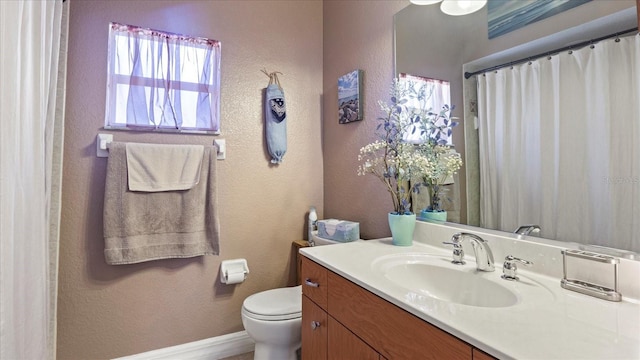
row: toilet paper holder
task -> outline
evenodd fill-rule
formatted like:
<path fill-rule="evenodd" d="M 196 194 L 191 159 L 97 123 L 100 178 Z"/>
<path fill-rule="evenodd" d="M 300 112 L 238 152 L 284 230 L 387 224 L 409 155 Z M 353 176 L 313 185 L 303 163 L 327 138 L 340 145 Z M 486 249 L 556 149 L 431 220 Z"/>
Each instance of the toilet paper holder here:
<path fill-rule="evenodd" d="M 220 276 L 221 283 L 226 284 L 234 284 L 242 282 L 246 279 L 249 273 L 248 265 L 246 259 L 233 259 L 231 260 L 226 260 L 222 261 L 221 265 Z"/>

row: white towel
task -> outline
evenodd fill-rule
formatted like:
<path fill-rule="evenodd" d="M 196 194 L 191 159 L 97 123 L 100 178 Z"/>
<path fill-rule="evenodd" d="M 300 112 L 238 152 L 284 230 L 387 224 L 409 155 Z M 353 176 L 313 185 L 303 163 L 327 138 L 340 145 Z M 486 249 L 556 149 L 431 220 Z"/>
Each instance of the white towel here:
<path fill-rule="evenodd" d="M 132 143 L 126 143 L 128 181 L 129 191 L 155 192 L 181 190 L 187 190 L 193 188 L 199 182 L 204 149 L 203 145 L 179 145 Z"/>

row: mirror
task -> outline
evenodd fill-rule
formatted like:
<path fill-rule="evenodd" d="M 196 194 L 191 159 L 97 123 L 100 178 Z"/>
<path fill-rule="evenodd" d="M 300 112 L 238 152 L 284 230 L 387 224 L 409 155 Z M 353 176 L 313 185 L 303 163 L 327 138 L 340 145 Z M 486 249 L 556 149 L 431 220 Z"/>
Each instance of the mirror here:
<path fill-rule="evenodd" d="M 459 223 L 479 226 L 479 168 L 478 137 L 474 125 L 475 104 L 463 101 L 475 97 L 475 83 L 473 78 L 465 81 L 463 71 L 475 71 L 564 47 L 570 44 L 599 37 L 637 26 L 637 14 L 634 0 L 623 0 L 616 2 L 607 2 L 607 6 L 598 2 L 590 2 L 582 5 L 575 10 L 553 16 L 542 22 L 531 24 L 520 29 L 490 40 L 487 35 L 487 12 L 486 7 L 479 12 L 464 16 L 452 17 L 441 13 L 438 6 L 427 6 L 409 5 L 394 16 L 395 37 L 395 59 L 396 73 L 406 73 L 450 81 L 452 104 L 457 106 L 453 114 L 461 119 L 461 125 L 454 129 L 453 141 L 457 151 L 462 154 L 465 168 L 458 173 L 456 185 L 460 191 L 455 197 L 460 209 Z M 516 229 L 496 229 L 512 233 Z M 599 245 L 618 247 L 611 243 Z M 576 241 L 568 239 L 555 239 L 563 241 Z"/>

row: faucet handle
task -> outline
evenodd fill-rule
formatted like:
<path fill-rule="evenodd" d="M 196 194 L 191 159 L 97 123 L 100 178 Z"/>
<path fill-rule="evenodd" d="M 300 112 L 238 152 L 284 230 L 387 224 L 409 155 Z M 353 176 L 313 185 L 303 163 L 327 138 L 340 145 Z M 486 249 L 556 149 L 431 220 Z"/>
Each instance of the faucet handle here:
<path fill-rule="evenodd" d="M 462 247 L 462 244 L 458 241 L 454 241 L 450 242 L 443 242 L 443 244 L 448 245 L 452 245 L 453 247 L 453 258 L 451 262 L 458 265 L 463 265 L 467 263 L 464 260 L 464 251 Z"/>
<path fill-rule="evenodd" d="M 533 262 L 515 257 L 511 255 L 507 255 L 505 258 L 505 261 L 503 265 L 503 274 L 501 277 L 506 280 L 513 281 L 518 281 L 519 279 L 517 275 L 517 264 L 515 263 L 520 263 L 524 265 L 529 266 L 533 265 Z"/>
<path fill-rule="evenodd" d="M 523 225 L 518 227 L 514 232 L 515 234 L 527 236 L 533 233 L 539 233 L 541 230 L 540 225 L 530 224 L 528 225 Z"/>

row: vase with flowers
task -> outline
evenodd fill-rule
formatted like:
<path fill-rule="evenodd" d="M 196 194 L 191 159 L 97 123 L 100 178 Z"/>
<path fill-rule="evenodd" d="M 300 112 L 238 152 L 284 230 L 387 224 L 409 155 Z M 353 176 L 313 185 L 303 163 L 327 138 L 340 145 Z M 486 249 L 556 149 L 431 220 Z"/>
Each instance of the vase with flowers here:
<path fill-rule="evenodd" d="M 462 165 L 461 155 L 449 146 L 445 145 L 435 145 L 429 148 L 424 146 L 422 149 L 431 158 L 430 162 L 433 166 L 422 176 L 423 184 L 428 190 L 430 203 L 427 208 L 421 210 L 420 217 L 428 220 L 447 221 L 447 213 L 443 206 L 445 195 L 448 190 L 447 185 L 453 183 L 453 176 Z"/>
<path fill-rule="evenodd" d="M 394 245 L 407 246 L 412 244 L 413 233 L 416 215 L 411 210 L 411 194 L 418 192 L 423 183 L 415 180 L 424 178 L 430 172 L 433 165 L 424 146 L 407 141 L 407 134 L 417 131 L 432 131 L 431 123 L 435 122 L 435 117 L 429 109 L 411 107 L 407 105 L 410 99 L 422 101 L 430 95 L 425 87 L 407 86 L 395 78 L 391 87 L 389 102 L 378 101 L 383 115 L 378 118 L 379 123 L 376 130 L 379 139 L 361 148 L 358 158 L 360 164 L 358 168 L 358 175 L 372 174 L 382 181 L 391 197 L 393 205 L 393 210 L 388 217 Z"/>
<path fill-rule="evenodd" d="M 462 162 L 460 154 L 456 152 L 450 144 L 450 140 L 452 133 L 452 128 L 459 124 L 450 115 L 453 108 L 445 104 L 442 108 L 439 113 L 428 112 L 428 116 L 420 120 L 419 127 L 423 135 L 423 142 L 418 147 L 423 156 L 427 158 L 429 165 L 422 174 L 422 185 L 428 189 L 430 203 L 427 208 L 421 210 L 420 217 L 428 220 L 447 221 L 447 213 L 443 208 L 444 194 L 449 190 L 444 186 L 453 183 L 453 175 L 462 167 Z"/>

